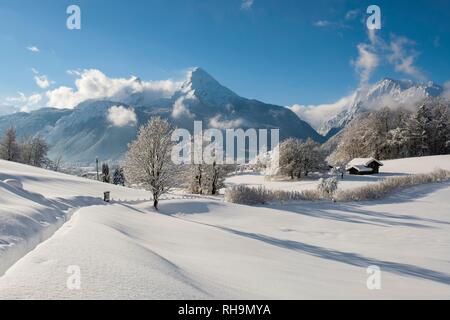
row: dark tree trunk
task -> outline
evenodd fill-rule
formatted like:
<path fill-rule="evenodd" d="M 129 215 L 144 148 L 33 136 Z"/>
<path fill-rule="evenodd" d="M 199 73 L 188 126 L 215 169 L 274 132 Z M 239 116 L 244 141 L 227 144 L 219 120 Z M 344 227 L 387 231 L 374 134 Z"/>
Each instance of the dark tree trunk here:
<path fill-rule="evenodd" d="M 156 210 L 158 210 L 158 200 L 156 199 L 154 199 L 153 205 Z"/>

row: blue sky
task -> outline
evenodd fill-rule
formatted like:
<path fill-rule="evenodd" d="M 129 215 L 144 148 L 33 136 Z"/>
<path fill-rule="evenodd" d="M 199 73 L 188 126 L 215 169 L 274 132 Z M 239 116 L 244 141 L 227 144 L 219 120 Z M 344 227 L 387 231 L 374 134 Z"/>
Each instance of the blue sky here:
<path fill-rule="evenodd" d="M 384 77 L 425 81 L 432 80 L 441 84 L 450 80 L 450 0 L 380 1 L 364 1 L 234 0 L 132 0 L 128 1 L 106 0 L 67 1 L 61 0 L 0 0 L 0 100 L 2 104 L 19 104 L 18 92 L 24 93 L 22 98 L 39 95 L 62 86 L 73 87 L 78 75 L 68 74 L 67 70 L 97 69 L 111 78 L 128 78 L 133 75 L 145 80 L 180 79 L 189 67 L 201 66 L 222 83 L 243 96 L 281 105 L 331 103 L 348 94 L 364 81 L 363 73 L 367 71 L 367 81 L 374 82 Z M 378 4 L 382 11 L 382 29 L 376 32 L 376 40 L 370 39 L 365 25 L 366 9 L 371 4 Z M 66 7 L 72 4 L 80 5 L 82 15 L 82 30 L 68 30 L 66 26 Z M 366 63 L 365 58 L 376 58 L 376 64 Z M 37 104 L 47 104 L 43 98 Z"/>

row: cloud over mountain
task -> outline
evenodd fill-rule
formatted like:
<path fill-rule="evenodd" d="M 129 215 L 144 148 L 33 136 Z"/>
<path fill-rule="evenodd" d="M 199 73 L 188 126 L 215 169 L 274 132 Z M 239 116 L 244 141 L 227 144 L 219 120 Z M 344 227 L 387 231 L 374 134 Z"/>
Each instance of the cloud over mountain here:
<path fill-rule="evenodd" d="M 119 127 L 123 127 L 129 125 L 136 125 L 137 121 L 137 117 L 135 112 L 133 108 L 127 108 L 123 106 L 113 106 L 108 109 L 108 113 L 107 118 L 110 123 L 115 126 Z"/>
<path fill-rule="evenodd" d="M 171 96 L 181 84 L 172 80 L 152 81 L 143 81 L 136 77 L 124 78 L 110 78 L 98 69 L 89 69 L 75 74 L 78 77 L 75 82 L 75 88 L 64 86 L 59 87 L 46 93 L 48 99 L 47 106 L 58 108 L 73 108 L 82 102 L 91 99 L 106 99 L 122 103 L 129 103 L 132 95 L 139 94 L 142 98 L 143 102 L 160 98 L 167 98 Z"/>
<path fill-rule="evenodd" d="M 289 107 L 289 109 L 298 115 L 302 119 L 308 122 L 313 128 L 317 129 L 326 121 L 330 119 L 337 114 L 346 108 L 354 99 L 355 93 L 340 99 L 334 103 L 317 105 L 305 105 L 295 104 Z"/>

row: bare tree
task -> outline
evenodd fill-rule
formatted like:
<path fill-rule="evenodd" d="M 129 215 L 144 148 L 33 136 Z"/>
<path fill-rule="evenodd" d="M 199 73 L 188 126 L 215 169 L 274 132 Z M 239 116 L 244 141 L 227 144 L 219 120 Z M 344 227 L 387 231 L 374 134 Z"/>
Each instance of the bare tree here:
<path fill-rule="evenodd" d="M 191 152 L 191 163 L 187 165 L 187 171 L 186 180 L 189 192 L 196 194 L 218 195 L 220 189 L 224 187 L 224 182 L 226 175 L 234 169 L 234 165 L 220 164 L 215 157 L 215 150 L 213 147 L 210 155 L 206 155 L 206 157 L 211 157 L 212 162 L 203 160 L 201 163 L 194 163 L 193 155 Z M 201 147 L 198 145 L 194 145 L 193 148 L 198 148 L 197 152 L 203 153 L 204 149 L 208 146 L 214 146 L 215 142 L 208 141 L 202 137 L 203 141 Z"/>
<path fill-rule="evenodd" d="M 5 160 L 10 161 L 19 161 L 20 157 L 20 151 L 16 136 L 16 131 L 14 127 L 11 127 L 7 129 L 3 138 L 0 142 L 0 157 Z"/>
<path fill-rule="evenodd" d="M 55 158 L 52 162 L 53 162 L 53 170 L 57 172 L 59 171 L 62 165 L 63 160 L 63 156 L 61 154 Z"/>
<path fill-rule="evenodd" d="M 21 142 L 20 146 L 21 162 L 30 165 L 38 167 L 43 167 L 44 163 L 49 161 L 46 158 L 49 147 L 46 141 L 40 136 L 32 137 L 27 137 Z"/>
<path fill-rule="evenodd" d="M 155 210 L 158 208 L 158 202 L 161 196 L 173 187 L 176 181 L 176 168 L 171 159 L 171 149 L 173 145 L 171 138 L 173 128 L 166 120 L 159 117 L 152 117 L 146 125 L 141 127 L 137 139 L 129 145 L 129 149 L 126 155 L 125 166 L 125 174 L 129 183 L 141 185 L 152 192 Z"/>
<path fill-rule="evenodd" d="M 33 138 L 31 143 L 32 149 L 31 165 L 39 167 L 42 167 L 42 165 L 47 155 L 49 148 L 48 144 L 46 142 L 42 137 L 38 136 L 34 138 Z"/>

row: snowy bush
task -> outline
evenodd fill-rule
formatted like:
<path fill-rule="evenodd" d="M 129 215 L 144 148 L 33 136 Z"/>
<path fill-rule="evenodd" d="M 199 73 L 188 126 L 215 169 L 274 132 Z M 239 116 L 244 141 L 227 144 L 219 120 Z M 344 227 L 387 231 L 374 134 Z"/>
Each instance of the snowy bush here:
<path fill-rule="evenodd" d="M 237 185 L 239 186 L 234 186 L 225 190 L 224 200 L 228 202 L 249 205 L 257 205 L 266 204 L 268 201 L 268 197 L 264 188 L 253 188 L 242 185 Z"/>
<path fill-rule="evenodd" d="M 336 192 L 337 190 L 338 185 L 338 181 L 336 177 L 332 177 L 327 179 L 320 178 L 319 181 L 318 188 L 317 186 L 318 191 L 323 198 L 326 198 L 331 199 Z"/>
<path fill-rule="evenodd" d="M 235 203 L 249 205 L 262 205 L 271 202 L 283 202 L 300 200 L 311 201 L 321 200 L 320 194 L 316 190 L 294 191 L 270 190 L 260 187 L 250 187 L 242 185 L 238 185 L 225 189 L 225 201 Z"/>
<path fill-rule="evenodd" d="M 344 202 L 351 201 L 359 201 L 380 199 L 389 195 L 395 191 L 404 188 L 428 183 L 432 183 L 448 181 L 450 178 L 450 171 L 446 170 L 439 169 L 427 174 L 418 174 L 405 176 L 389 177 L 378 183 L 364 186 L 358 188 L 347 190 L 343 190 L 338 192 L 335 197 L 336 201 Z"/>

